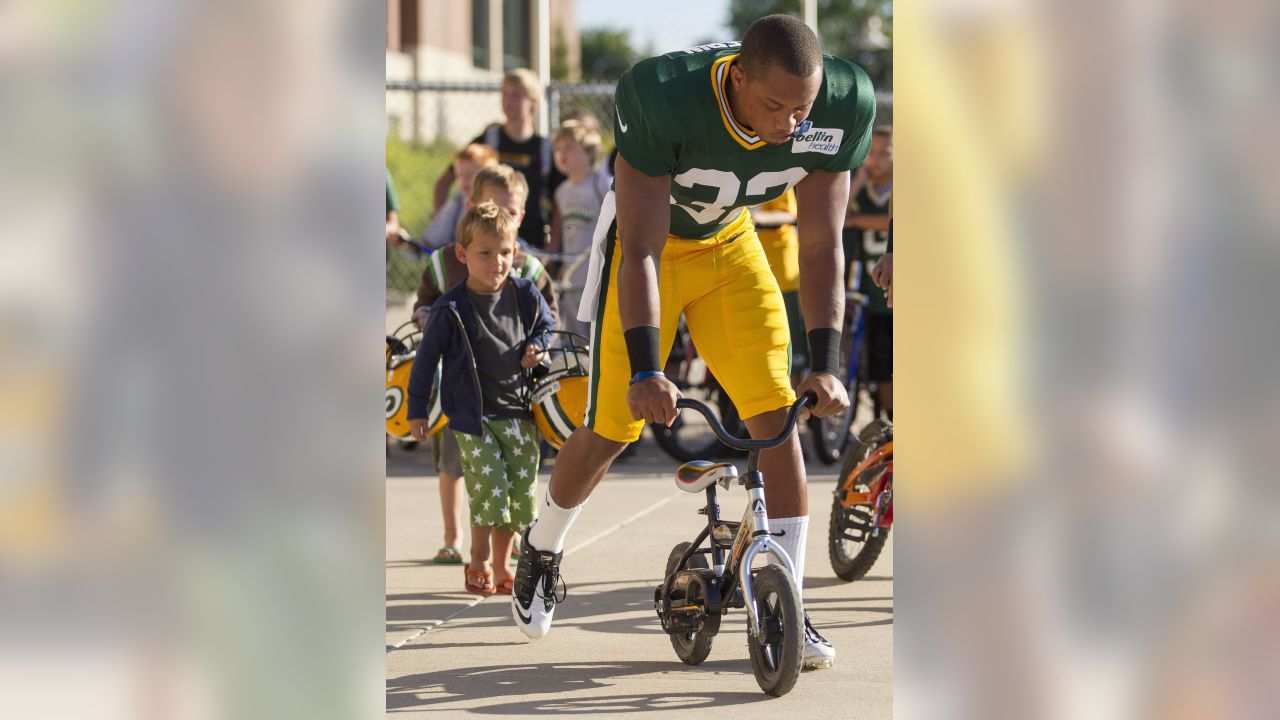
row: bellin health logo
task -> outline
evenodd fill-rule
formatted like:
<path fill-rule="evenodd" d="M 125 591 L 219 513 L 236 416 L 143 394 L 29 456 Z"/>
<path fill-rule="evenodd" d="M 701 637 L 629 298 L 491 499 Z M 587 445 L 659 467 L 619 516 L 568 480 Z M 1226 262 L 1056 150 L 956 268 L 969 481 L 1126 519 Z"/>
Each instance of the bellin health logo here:
<path fill-rule="evenodd" d="M 809 152 L 815 152 L 834 155 L 838 152 L 843 135 L 844 130 L 839 128 L 812 128 L 802 135 L 795 137 L 792 144 L 792 153 Z"/>

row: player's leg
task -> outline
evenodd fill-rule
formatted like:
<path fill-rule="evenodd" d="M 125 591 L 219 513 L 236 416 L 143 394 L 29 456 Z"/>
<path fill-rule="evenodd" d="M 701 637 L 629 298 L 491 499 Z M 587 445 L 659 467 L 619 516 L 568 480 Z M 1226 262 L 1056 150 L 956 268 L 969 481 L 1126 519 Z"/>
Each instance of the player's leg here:
<path fill-rule="evenodd" d="M 769 437 L 781 432 L 787 409 L 795 398 L 790 382 L 790 330 L 781 292 L 745 212 L 740 219 L 730 224 L 711 240 L 681 243 L 679 292 L 685 301 L 685 319 L 700 355 L 728 393 L 754 437 Z M 761 454 L 760 461 L 766 480 L 770 517 L 793 517 L 807 514 L 804 474 L 798 441 L 793 440 Z"/>
<path fill-rule="evenodd" d="M 727 240 L 740 232 L 739 239 L 720 243 L 712 249 L 697 253 L 681 264 L 681 289 L 688 292 L 709 288 L 685 307 L 685 315 L 696 346 L 739 410 L 753 438 L 774 437 L 784 429 L 787 411 L 794 399 L 789 376 L 790 354 L 790 330 L 780 290 L 753 232 L 732 222 L 719 236 Z M 760 470 L 764 473 L 771 531 L 783 533 L 776 540 L 795 565 L 797 584 L 802 591 L 808 526 L 807 488 L 798 434 L 794 433 L 783 444 L 760 454 Z M 831 667 L 836 651 L 811 625 L 806 614 L 806 644 L 803 664 L 808 668 Z"/>
<path fill-rule="evenodd" d="M 592 324 L 592 359 L 586 415 L 583 424 L 571 434 L 558 454 L 547 489 L 538 507 L 538 518 L 526 533 L 516 573 L 512 613 L 518 628 L 535 640 L 548 633 L 556 604 L 563 596 L 557 594 L 560 561 L 570 527 L 618 454 L 639 437 L 644 423 L 632 417 L 625 398 L 631 373 L 618 307 L 616 288 L 621 255 L 616 237 L 606 238 L 605 259 L 608 270 L 599 289 L 596 318 Z M 673 321 L 665 320 L 671 311 L 664 300 L 661 340 L 668 349 L 673 341 L 678 307 L 674 305 Z"/>

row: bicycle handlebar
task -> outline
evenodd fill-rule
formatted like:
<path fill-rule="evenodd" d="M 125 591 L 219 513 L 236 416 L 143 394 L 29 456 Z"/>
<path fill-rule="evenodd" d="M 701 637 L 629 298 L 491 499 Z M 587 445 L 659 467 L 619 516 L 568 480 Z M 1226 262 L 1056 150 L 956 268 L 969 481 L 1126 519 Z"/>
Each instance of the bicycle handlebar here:
<path fill-rule="evenodd" d="M 747 439 L 739 438 L 729 433 L 706 405 L 699 401 L 687 398 L 678 399 L 676 405 L 677 409 L 693 409 L 703 415 L 713 432 L 722 443 L 736 449 L 749 451 L 768 449 L 781 445 L 792 433 L 801 409 L 815 405 L 817 397 L 812 393 L 806 393 L 794 402 L 788 413 L 783 431 L 776 437 L 769 439 Z"/>

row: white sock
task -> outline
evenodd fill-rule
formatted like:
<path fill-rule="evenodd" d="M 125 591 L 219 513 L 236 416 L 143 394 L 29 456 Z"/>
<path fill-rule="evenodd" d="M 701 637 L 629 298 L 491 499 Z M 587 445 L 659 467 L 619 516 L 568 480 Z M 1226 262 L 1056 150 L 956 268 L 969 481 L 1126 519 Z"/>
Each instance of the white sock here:
<path fill-rule="evenodd" d="M 787 554 L 792 560 L 795 571 L 795 580 L 802 597 L 805 555 L 805 549 L 809 520 L 808 516 L 784 518 L 769 518 L 770 531 L 776 533 L 782 530 L 785 534 L 773 537 L 773 541 L 777 543 Z M 779 564 L 771 554 L 769 563 Z"/>
<path fill-rule="evenodd" d="M 538 517 L 530 528 L 528 536 L 529 543 L 536 549 L 547 552 L 557 553 L 562 551 L 569 527 L 585 505 L 585 501 L 575 507 L 566 509 L 557 505 L 551 496 L 549 484 L 544 496 L 544 502 L 539 509 Z"/>

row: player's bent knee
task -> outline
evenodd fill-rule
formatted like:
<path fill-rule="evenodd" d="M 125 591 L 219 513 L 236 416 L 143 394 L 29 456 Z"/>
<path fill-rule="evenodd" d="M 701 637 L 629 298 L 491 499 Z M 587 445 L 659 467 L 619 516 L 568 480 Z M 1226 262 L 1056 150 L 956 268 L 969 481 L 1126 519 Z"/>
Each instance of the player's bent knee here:
<path fill-rule="evenodd" d="M 607 437 L 584 425 L 577 428 L 566 441 L 564 450 L 583 452 L 590 458 L 607 458 L 611 460 L 625 449 L 629 442 L 616 440 Z"/>

